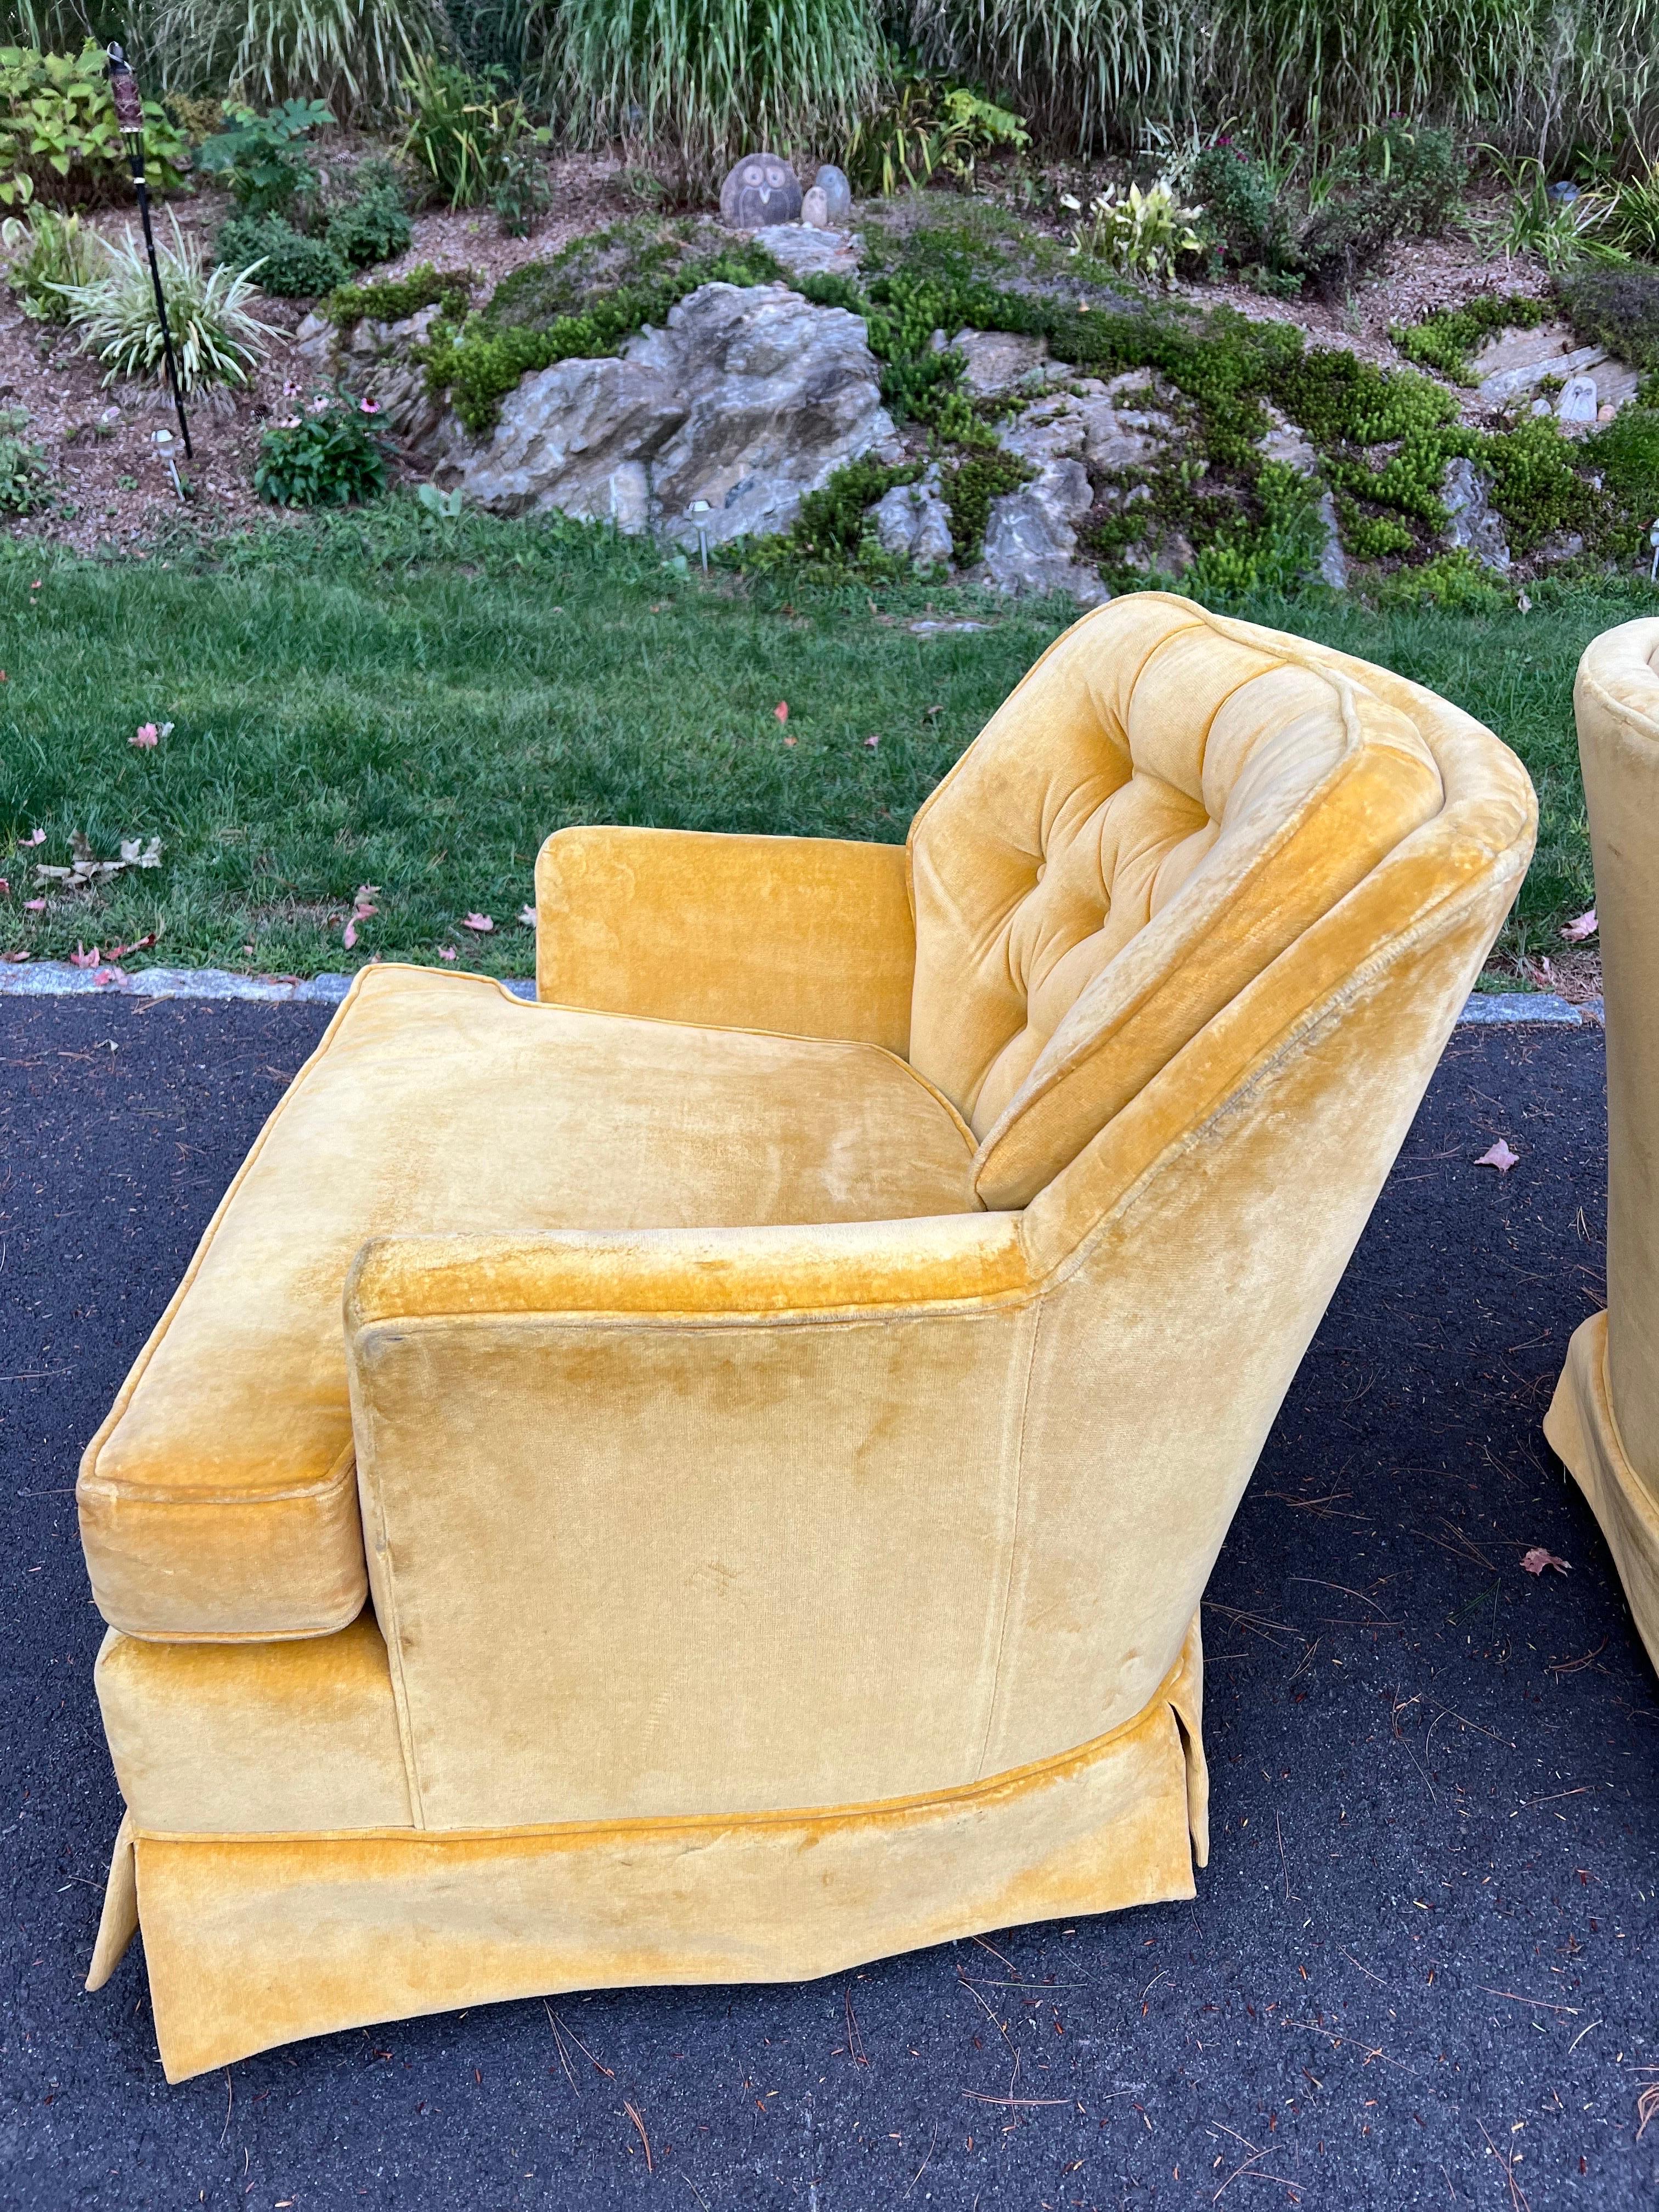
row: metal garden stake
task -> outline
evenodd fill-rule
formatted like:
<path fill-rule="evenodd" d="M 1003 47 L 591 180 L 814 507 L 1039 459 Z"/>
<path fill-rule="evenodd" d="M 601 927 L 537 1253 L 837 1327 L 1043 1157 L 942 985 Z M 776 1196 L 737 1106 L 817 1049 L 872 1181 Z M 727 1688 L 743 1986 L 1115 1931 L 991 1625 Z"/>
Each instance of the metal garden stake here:
<path fill-rule="evenodd" d="M 120 44 L 112 42 L 106 49 L 106 64 L 118 126 L 125 143 L 139 210 L 156 302 L 168 380 L 187 459 L 194 458 L 173 346 L 165 297 L 154 243 L 144 165 L 143 105 L 136 80 Z"/>

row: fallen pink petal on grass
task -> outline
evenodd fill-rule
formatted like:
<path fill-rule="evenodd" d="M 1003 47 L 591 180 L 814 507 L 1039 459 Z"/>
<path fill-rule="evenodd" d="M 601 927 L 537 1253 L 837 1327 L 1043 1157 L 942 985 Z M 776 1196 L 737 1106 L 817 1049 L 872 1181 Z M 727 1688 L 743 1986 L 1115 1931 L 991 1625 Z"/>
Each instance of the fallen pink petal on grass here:
<path fill-rule="evenodd" d="M 439 957 L 445 962 L 454 962 L 458 957 L 456 948 L 451 945 L 439 948 Z"/>
<path fill-rule="evenodd" d="M 477 933 L 482 934 L 493 933 L 495 926 L 491 916 L 479 912 L 471 912 L 463 917 L 463 927 Z"/>
<path fill-rule="evenodd" d="M 148 722 L 140 726 L 129 741 L 131 744 L 144 749 L 154 749 L 161 737 L 170 734 L 174 726 L 170 722 L 161 723 Z"/>
<path fill-rule="evenodd" d="M 88 951 L 82 947 L 81 942 L 77 939 L 76 948 L 68 957 L 70 964 L 81 969 L 95 968 L 100 964 L 103 957 L 96 945 Z"/>
<path fill-rule="evenodd" d="M 1571 1571 L 1571 1564 L 1541 1547 L 1534 1547 L 1524 1554 L 1520 1563 L 1522 1571 L 1539 1577 L 1547 1568 L 1565 1574 Z"/>
<path fill-rule="evenodd" d="M 1592 908 L 1569 921 L 1560 928 L 1559 935 L 1566 942 L 1575 944 L 1583 942 L 1597 933 L 1598 922 L 1595 908 Z"/>
<path fill-rule="evenodd" d="M 1477 1158 L 1474 1164 L 1492 1167 L 1501 1175 L 1506 1175 L 1517 1163 L 1520 1156 L 1510 1149 L 1506 1141 L 1500 1138 L 1483 1154 Z"/>
<path fill-rule="evenodd" d="M 517 920 L 522 926 L 533 929 L 538 926 L 538 914 L 534 904 L 526 904 L 520 908 Z"/>
<path fill-rule="evenodd" d="M 26 847 L 39 846 L 46 842 L 46 833 L 43 827 L 36 827 L 28 836 L 19 840 L 20 845 Z"/>
<path fill-rule="evenodd" d="M 46 911 L 46 899 L 35 899 L 24 902 L 25 910 L 37 913 Z"/>
<path fill-rule="evenodd" d="M 872 733 L 866 737 L 863 742 L 866 749 L 874 750 L 878 747 L 880 740 L 878 733 Z"/>
<path fill-rule="evenodd" d="M 787 723 L 789 717 L 789 708 L 787 702 L 780 702 L 773 710 L 775 717 L 781 724 Z"/>
<path fill-rule="evenodd" d="M 354 917 L 347 919 L 343 933 L 343 947 L 349 950 L 356 946 L 357 939 Z"/>

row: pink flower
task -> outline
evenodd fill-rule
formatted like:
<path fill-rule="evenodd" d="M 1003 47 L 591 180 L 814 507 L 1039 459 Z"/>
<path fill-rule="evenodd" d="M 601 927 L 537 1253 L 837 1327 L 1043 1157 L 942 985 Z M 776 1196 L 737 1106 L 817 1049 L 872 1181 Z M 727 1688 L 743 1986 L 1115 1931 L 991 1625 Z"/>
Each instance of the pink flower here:
<path fill-rule="evenodd" d="M 9 897 L 10 892 L 10 888 L 8 879 L 0 876 L 0 894 Z"/>
<path fill-rule="evenodd" d="M 359 402 L 359 411 L 367 416 L 375 416 L 380 411 L 380 402 L 369 398 L 366 397 Z"/>
<path fill-rule="evenodd" d="M 306 411 L 310 414 L 316 415 L 327 410 L 331 404 L 329 397 L 325 394 L 317 397 L 309 403 Z"/>
<path fill-rule="evenodd" d="M 160 733 L 158 726 L 154 723 L 147 723 L 139 726 L 129 741 L 131 744 L 145 749 L 153 749 L 158 744 Z"/>

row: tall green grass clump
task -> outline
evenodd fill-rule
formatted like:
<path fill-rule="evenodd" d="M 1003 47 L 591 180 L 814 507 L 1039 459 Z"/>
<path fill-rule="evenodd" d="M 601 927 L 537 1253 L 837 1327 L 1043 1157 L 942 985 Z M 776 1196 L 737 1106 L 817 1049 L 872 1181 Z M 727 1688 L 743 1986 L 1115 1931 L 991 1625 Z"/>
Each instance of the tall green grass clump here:
<path fill-rule="evenodd" d="M 397 105 L 400 82 L 417 54 L 447 42 L 448 28 L 441 0 L 159 0 L 144 42 L 165 89 L 184 92 L 228 85 L 242 100 L 265 106 L 292 98 L 322 100 L 340 117 L 360 119 Z"/>
<path fill-rule="evenodd" d="M 742 153 L 763 144 L 780 151 L 841 147 L 879 90 L 885 55 L 872 0 L 568 0 L 550 24 L 544 69 L 545 84 L 575 133 L 598 143 L 614 137 L 655 143 L 672 153 L 688 185 L 706 188 Z"/>
<path fill-rule="evenodd" d="M 1402 113 L 1476 132 L 1510 152 L 1557 157 L 1580 144 L 1622 152 L 1632 144 L 1651 149 L 1659 123 L 1659 0 L 1218 0 L 1200 10 L 1179 0 L 909 0 L 909 29 L 928 66 L 981 80 L 993 94 L 1012 94 L 1045 139 L 1082 149 L 1134 145 L 1148 122 L 1177 133 L 1224 129 L 1230 118 L 1247 118 L 1252 137 L 1267 144 L 1286 137 L 1330 150 Z"/>

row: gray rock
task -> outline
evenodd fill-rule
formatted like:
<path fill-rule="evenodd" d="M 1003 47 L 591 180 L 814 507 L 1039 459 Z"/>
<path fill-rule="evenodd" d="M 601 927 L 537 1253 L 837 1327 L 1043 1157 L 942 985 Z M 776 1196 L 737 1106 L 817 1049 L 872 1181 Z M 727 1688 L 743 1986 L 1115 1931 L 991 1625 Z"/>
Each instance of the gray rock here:
<path fill-rule="evenodd" d="M 438 431 L 444 410 L 427 387 L 423 366 L 410 358 L 411 349 L 424 341 L 441 311 L 435 302 L 409 317 L 388 323 L 363 317 L 343 331 L 321 315 L 307 313 L 295 335 L 295 351 L 318 376 L 341 380 L 355 394 L 371 395 L 380 404 L 382 428 L 419 442 L 430 440 Z"/>
<path fill-rule="evenodd" d="M 799 182 L 789 163 L 776 154 L 763 151 L 744 156 L 732 168 L 721 186 L 720 199 L 720 219 L 728 228 L 754 231 L 767 226 L 798 221 L 801 213 L 802 194 Z"/>
<path fill-rule="evenodd" d="M 851 218 L 853 195 L 849 179 L 842 170 L 834 165 L 827 164 L 820 167 L 816 174 L 813 189 L 823 194 L 829 226 L 843 226 Z"/>
<path fill-rule="evenodd" d="M 1598 366 L 1607 358 L 1603 348 L 1578 346 L 1570 325 L 1554 322 L 1523 331 L 1498 332 L 1474 358 L 1470 367 L 1478 381 L 1477 396 L 1487 406 L 1510 406 L 1528 398 L 1545 377 L 1571 378 Z"/>
<path fill-rule="evenodd" d="M 1559 398 L 1555 411 L 1559 421 L 1565 425 L 1590 425 L 1596 421 L 1601 402 L 1595 380 L 1589 374 L 1577 374 L 1568 380 Z"/>
<path fill-rule="evenodd" d="M 950 563 L 953 550 L 949 508 L 936 489 L 926 483 L 892 487 L 872 510 L 874 530 L 882 549 L 890 554 L 908 558 L 919 568 L 928 568 Z"/>
<path fill-rule="evenodd" d="M 1319 478 L 1318 453 L 1303 429 L 1270 408 L 1270 429 L 1258 445 L 1264 460 L 1277 462 L 1292 468 L 1297 475 L 1314 482 Z M 1348 583 L 1347 562 L 1341 544 L 1338 520 L 1332 492 L 1321 483 L 1316 510 L 1322 533 L 1316 570 L 1321 580 L 1334 590 L 1346 590 Z"/>
<path fill-rule="evenodd" d="M 1076 562 L 1076 525 L 1087 514 L 1094 501 L 1087 471 L 1079 459 L 1062 459 L 1050 462 L 1032 483 L 992 502 L 986 531 L 982 577 L 994 589 L 1011 596 L 1066 592 L 1085 605 L 1099 605 L 1111 597 L 1097 574 Z"/>
<path fill-rule="evenodd" d="M 1447 464 L 1440 492 L 1449 519 L 1443 541 L 1449 550 L 1467 550 L 1481 565 L 1506 574 L 1511 567 L 1511 555 L 1504 536 L 1502 520 L 1489 506 L 1491 479 L 1475 469 L 1468 458 L 1459 456 Z"/>
<path fill-rule="evenodd" d="M 497 426 L 485 441 L 470 440 L 451 416 L 434 478 L 497 513 L 551 509 L 695 545 L 700 524 L 711 544 L 789 529 L 805 493 L 821 488 L 837 467 L 894 440 L 861 319 L 838 309 L 817 307 L 785 287 L 703 286 L 671 310 L 665 329 L 641 333 L 616 359 L 564 362 L 524 380 L 505 401 Z M 708 503 L 697 517 L 689 512 L 697 499 Z"/>
<path fill-rule="evenodd" d="M 821 273 L 851 275 L 858 270 L 861 241 L 843 233 L 817 227 L 805 219 L 800 224 L 771 225 L 756 233 L 755 241 L 794 276 Z"/>
<path fill-rule="evenodd" d="M 828 200 L 821 190 L 815 185 L 803 194 L 801 221 L 804 225 L 816 228 L 827 228 L 830 222 Z"/>
<path fill-rule="evenodd" d="M 965 355 L 964 385 L 975 397 L 990 397 L 1011 389 L 1042 367 L 1047 359 L 1047 339 L 1005 332 L 962 330 L 950 341 L 951 348 Z"/>

